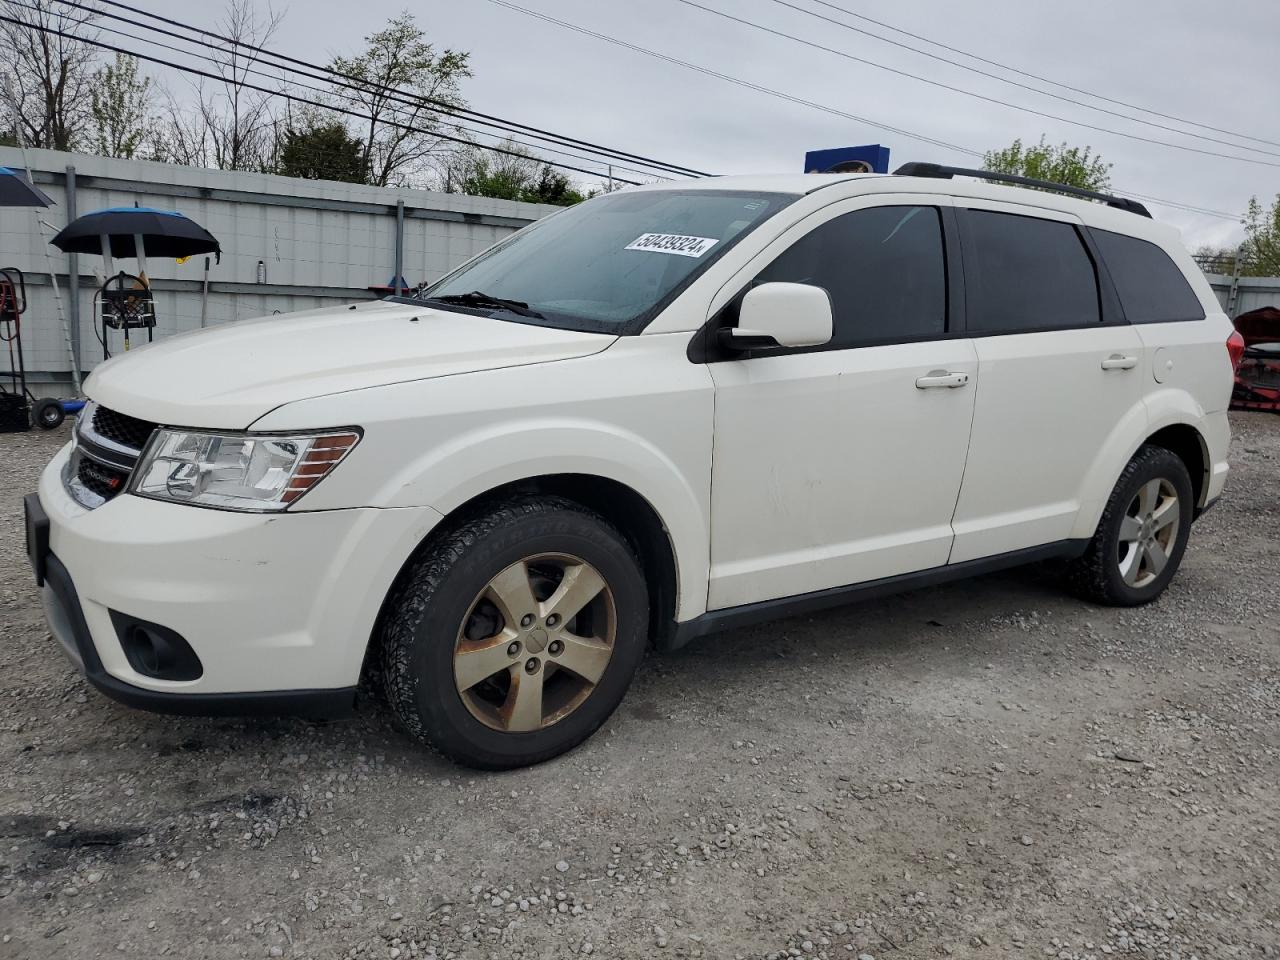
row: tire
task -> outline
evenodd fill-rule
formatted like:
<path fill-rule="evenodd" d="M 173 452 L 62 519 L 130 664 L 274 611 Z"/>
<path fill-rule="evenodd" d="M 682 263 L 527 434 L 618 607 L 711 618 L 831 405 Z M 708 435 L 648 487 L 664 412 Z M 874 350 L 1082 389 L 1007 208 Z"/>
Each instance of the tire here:
<path fill-rule="evenodd" d="M 575 747 L 598 729 L 619 705 L 648 644 L 648 594 L 640 563 L 624 536 L 600 516 L 574 502 L 554 497 L 524 497 L 502 502 L 434 537 L 402 575 L 387 602 L 381 634 L 382 675 L 388 702 L 409 732 L 459 763 L 483 769 L 506 769 L 542 762 Z M 590 595 L 578 612 L 572 612 L 581 598 Z"/>
<path fill-rule="evenodd" d="M 32 419 L 34 424 L 45 430 L 54 430 L 64 422 L 65 413 L 60 400 L 47 398 L 37 402 L 32 410 Z"/>
<path fill-rule="evenodd" d="M 1096 531 L 1084 554 L 1069 565 L 1069 580 L 1074 590 L 1086 599 L 1110 606 L 1135 606 L 1151 602 L 1161 595 L 1178 569 L 1186 548 L 1195 506 L 1192 482 L 1183 460 L 1164 448 L 1145 446 L 1129 461 L 1109 498 Z"/>

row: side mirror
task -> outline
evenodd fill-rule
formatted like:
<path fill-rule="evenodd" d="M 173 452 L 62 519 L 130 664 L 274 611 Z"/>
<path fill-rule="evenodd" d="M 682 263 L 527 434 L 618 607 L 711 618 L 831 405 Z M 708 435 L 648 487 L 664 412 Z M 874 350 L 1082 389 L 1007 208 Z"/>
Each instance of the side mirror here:
<path fill-rule="evenodd" d="M 829 342 L 832 336 L 832 309 L 829 295 L 825 289 L 807 284 L 771 282 L 753 288 L 744 295 L 739 312 L 738 326 L 721 330 L 721 345 L 729 349 L 742 351 L 774 346 L 791 347 L 817 346 Z"/>

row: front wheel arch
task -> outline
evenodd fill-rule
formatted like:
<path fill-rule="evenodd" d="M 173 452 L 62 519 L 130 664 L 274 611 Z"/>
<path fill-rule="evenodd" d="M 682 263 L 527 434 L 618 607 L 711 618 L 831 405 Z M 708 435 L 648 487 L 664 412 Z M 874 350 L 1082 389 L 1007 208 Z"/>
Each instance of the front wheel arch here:
<path fill-rule="evenodd" d="M 377 656 L 386 701 L 409 732 L 459 762 L 484 769 L 501 769 L 541 762 L 578 745 L 604 723 L 621 700 L 644 653 L 647 630 L 647 587 L 640 563 L 625 536 L 595 512 L 560 497 L 515 493 L 451 524 L 426 552 L 418 553 L 384 605 Z M 553 575 L 542 568 L 551 561 L 571 563 L 560 568 L 564 577 L 587 570 L 605 600 L 584 625 L 571 598 L 585 581 L 565 579 L 557 589 Z M 494 698 L 486 688 L 510 675 L 510 681 Z M 560 603 L 568 604 L 563 619 L 556 612 Z M 571 682 L 575 676 L 586 678 L 585 686 Z M 602 662 L 599 650 L 610 651 Z"/>
<path fill-rule="evenodd" d="M 630 487 L 609 478 L 585 474 L 548 474 L 505 483 L 475 496 L 456 507 L 430 532 L 406 558 L 385 594 L 368 639 L 361 674 L 361 687 L 367 688 L 380 660 L 380 640 L 389 602 L 411 569 L 424 555 L 461 525 L 497 504 L 522 495 L 557 497 L 576 503 L 600 515 L 623 533 L 640 560 L 650 593 L 649 626 L 651 644 L 660 649 L 666 649 L 674 639 L 679 595 L 679 568 L 676 550 L 663 519 L 648 500 Z"/>

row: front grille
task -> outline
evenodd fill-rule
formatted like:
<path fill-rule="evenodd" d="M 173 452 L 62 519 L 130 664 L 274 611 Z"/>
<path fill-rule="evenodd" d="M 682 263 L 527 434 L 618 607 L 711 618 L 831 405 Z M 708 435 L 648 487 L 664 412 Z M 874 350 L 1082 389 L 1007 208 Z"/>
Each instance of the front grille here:
<path fill-rule="evenodd" d="M 122 492 L 128 480 L 128 474 L 112 468 L 81 455 L 77 467 L 77 476 L 84 487 L 104 500 L 108 500 Z"/>
<path fill-rule="evenodd" d="M 98 405 L 93 414 L 93 429 L 104 438 L 139 451 L 145 446 L 157 424 L 114 411 Z"/>
<path fill-rule="evenodd" d="M 76 428 L 76 444 L 63 475 L 64 484 L 73 498 L 84 507 L 94 509 L 123 492 L 143 450 L 158 425 L 99 406 L 91 402 L 79 416 Z"/>

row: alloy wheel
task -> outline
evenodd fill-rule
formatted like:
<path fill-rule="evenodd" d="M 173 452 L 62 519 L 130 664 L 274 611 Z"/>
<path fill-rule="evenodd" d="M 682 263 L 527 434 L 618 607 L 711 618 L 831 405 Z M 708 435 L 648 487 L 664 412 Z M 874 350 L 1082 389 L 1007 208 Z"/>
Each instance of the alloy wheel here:
<path fill-rule="evenodd" d="M 453 658 L 455 686 L 470 714 L 493 729 L 513 733 L 538 731 L 565 718 L 585 702 L 604 675 L 614 651 L 617 622 L 613 593 L 594 566 L 575 556 L 556 553 L 531 556 L 509 565 L 492 578 L 474 599 L 458 631 Z"/>
<path fill-rule="evenodd" d="M 1158 478 L 1145 482 L 1132 499 L 1120 524 L 1117 560 L 1122 580 L 1131 587 L 1140 588 L 1145 587 L 1158 578 L 1167 565 L 1176 542 L 1180 525 L 1181 505 L 1173 484 L 1168 479 Z"/>

